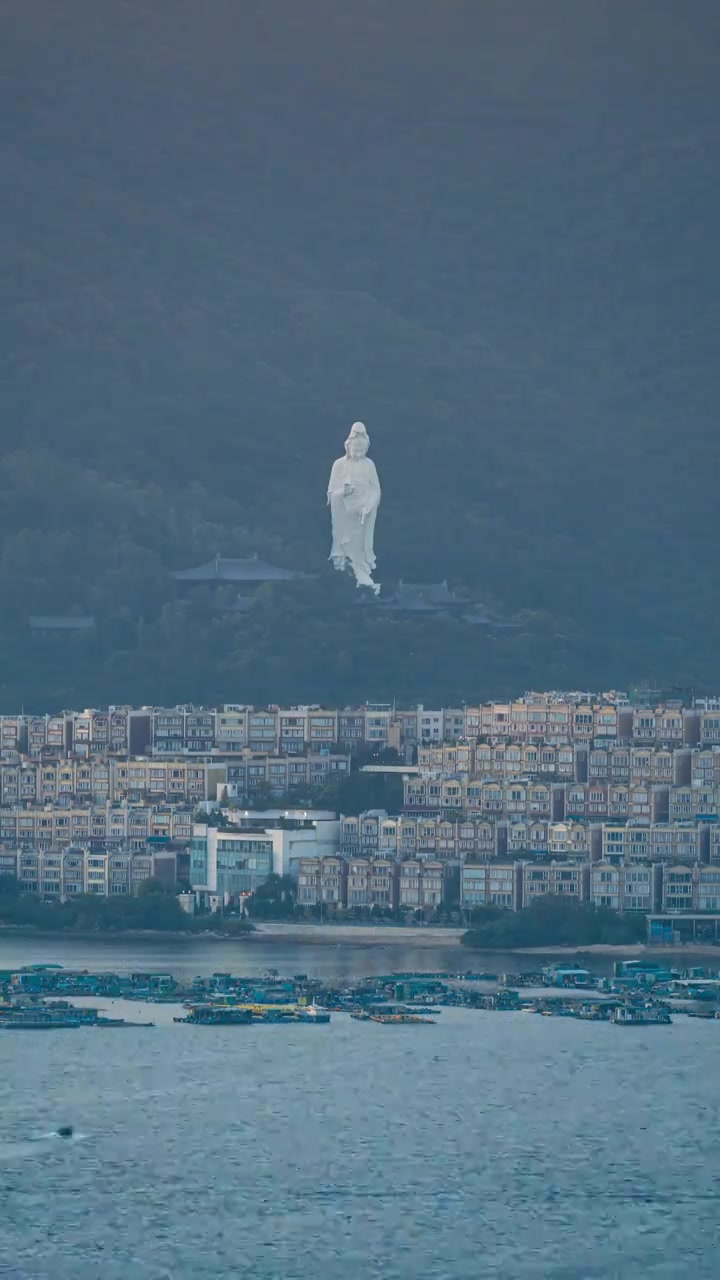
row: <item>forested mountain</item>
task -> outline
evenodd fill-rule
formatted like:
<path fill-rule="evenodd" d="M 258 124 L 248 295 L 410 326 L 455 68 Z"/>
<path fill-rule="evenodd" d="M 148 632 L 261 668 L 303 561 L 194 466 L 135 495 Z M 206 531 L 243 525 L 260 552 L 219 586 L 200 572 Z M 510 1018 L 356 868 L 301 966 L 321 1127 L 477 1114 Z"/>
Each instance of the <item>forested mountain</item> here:
<path fill-rule="evenodd" d="M 720 13 L 715 0 L 543 0 L 355 0 L 211 0 L 36 1 L 2 7 L 5 137 L 2 156 L 2 432 L 0 440 L 0 702 L 4 708 L 118 700 L 457 698 L 543 685 L 624 685 L 638 675 L 712 683 L 720 633 L 717 551 L 720 280 L 717 88 L 720 65 Z M 445 579 L 522 624 L 503 632 L 447 619 L 386 618 L 355 606 L 351 587 L 328 570 L 327 475 L 354 418 L 367 422 L 384 493 L 375 536 L 380 581 Z M 262 588 L 260 604 L 243 615 L 226 611 L 232 594 L 202 589 L 182 598 L 170 572 L 208 557 L 251 552 L 318 576 L 313 581 Z M 28 616 L 74 610 L 96 616 L 96 634 L 80 641 L 29 640 Z"/>

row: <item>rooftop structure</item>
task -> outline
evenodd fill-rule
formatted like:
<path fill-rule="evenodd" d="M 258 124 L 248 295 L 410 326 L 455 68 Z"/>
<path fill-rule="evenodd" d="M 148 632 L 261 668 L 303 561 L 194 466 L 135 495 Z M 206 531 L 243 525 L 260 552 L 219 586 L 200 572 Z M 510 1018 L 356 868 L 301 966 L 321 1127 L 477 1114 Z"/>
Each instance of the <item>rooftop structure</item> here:
<path fill-rule="evenodd" d="M 294 580 L 306 576 L 300 572 L 281 568 L 260 559 L 256 553 L 246 558 L 233 558 L 223 557 L 218 554 L 211 560 L 204 564 L 196 567 L 175 571 L 172 576 L 179 582 L 244 582 L 251 583 Z"/>
<path fill-rule="evenodd" d="M 381 602 L 384 608 L 396 611 L 423 612 L 438 612 L 465 605 L 469 602 L 466 597 L 450 591 L 447 580 L 437 583 L 407 583 L 400 580 L 396 593 L 386 601 Z"/>

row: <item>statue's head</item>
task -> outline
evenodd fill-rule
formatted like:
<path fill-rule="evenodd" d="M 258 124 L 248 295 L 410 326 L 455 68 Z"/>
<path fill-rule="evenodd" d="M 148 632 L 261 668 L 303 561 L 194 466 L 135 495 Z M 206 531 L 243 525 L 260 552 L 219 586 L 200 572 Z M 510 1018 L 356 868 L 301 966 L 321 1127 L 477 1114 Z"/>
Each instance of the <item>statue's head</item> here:
<path fill-rule="evenodd" d="M 348 438 L 345 443 L 346 453 L 348 457 L 356 459 L 365 457 L 368 451 L 370 442 L 365 426 L 360 422 L 355 422 L 352 427 Z"/>

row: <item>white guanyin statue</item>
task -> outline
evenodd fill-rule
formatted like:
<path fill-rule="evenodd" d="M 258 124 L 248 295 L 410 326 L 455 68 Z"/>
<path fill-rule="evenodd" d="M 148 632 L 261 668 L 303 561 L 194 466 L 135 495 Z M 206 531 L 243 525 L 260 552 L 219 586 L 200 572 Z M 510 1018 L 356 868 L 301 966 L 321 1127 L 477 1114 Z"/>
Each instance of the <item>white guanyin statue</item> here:
<path fill-rule="evenodd" d="M 331 509 L 333 540 L 330 558 L 337 570 L 351 569 L 359 586 L 369 587 L 378 595 L 381 586 L 372 580 L 372 572 L 376 564 L 373 544 L 376 515 L 382 494 L 374 462 L 366 456 L 369 448 L 369 438 L 364 424 L 356 421 L 345 444 L 345 455 L 333 464 L 328 487 L 328 503 Z"/>

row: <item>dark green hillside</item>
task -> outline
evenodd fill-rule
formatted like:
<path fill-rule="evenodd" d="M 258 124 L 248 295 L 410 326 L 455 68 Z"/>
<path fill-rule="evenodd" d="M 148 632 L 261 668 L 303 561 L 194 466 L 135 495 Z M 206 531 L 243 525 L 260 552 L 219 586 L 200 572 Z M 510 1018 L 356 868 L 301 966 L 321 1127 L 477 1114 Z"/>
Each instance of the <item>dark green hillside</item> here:
<path fill-rule="evenodd" d="M 3 152 L 0 492 L 0 700 L 3 705 L 177 698 L 467 698 L 531 685 L 628 683 L 635 676 L 713 682 L 720 631 L 717 497 L 720 297 L 717 87 L 720 23 L 715 0 L 592 0 L 516 0 L 395 0 L 342 6 L 334 0 L 156 1 L 39 0 L 3 8 L 6 140 Z M 523 625 L 496 633 L 450 620 L 384 620 L 353 605 L 352 593 L 325 570 L 330 538 L 324 495 L 330 465 L 355 417 L 367 422 L 384 492 L 376 536 L 380 581 L 447 579 Z M 244 616 L 225 611 L 233 593 L 178 596 L 170 571 L 211 557 L 256 551 L 280 564 L 320 574 L 311 584 L 263 588 L 261 604 Z M 28 642 L 27 617 L 77 609 L 98 619 L 91 638 Z"/>

